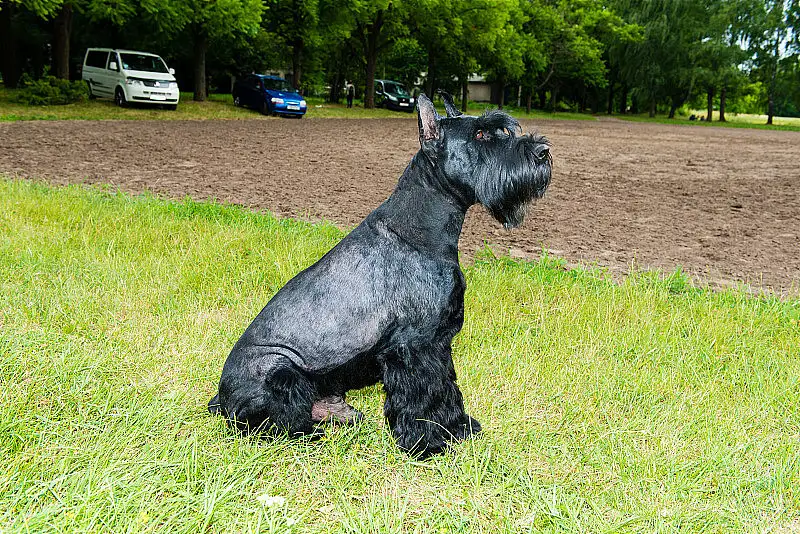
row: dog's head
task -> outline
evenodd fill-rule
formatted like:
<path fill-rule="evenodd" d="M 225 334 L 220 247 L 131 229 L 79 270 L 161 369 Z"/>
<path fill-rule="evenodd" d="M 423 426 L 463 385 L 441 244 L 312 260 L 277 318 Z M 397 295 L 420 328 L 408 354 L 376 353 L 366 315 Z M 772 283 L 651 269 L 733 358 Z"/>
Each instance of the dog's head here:
<path fill-rule="evenodd" d="M 520 135 L 520 122 L 502 111 L 492 110 L 477 117 L 460 114 L 448 93 L 441 93 L 444 100 L 447 116 L 439 116 L 430 99 L 423 94 L 418 98 L 418 116 L 421 151 L 433 166 L 435 179 L 455 196 L 469 204 L 479 203 L 486 207 L 490 214 L 507 228 L 519 226 L 523 221 L 529 202 L 542 197 L 550 181 L 552 160 L 549 150 L 549 144 L 545 137 L 533 134 Z"/>

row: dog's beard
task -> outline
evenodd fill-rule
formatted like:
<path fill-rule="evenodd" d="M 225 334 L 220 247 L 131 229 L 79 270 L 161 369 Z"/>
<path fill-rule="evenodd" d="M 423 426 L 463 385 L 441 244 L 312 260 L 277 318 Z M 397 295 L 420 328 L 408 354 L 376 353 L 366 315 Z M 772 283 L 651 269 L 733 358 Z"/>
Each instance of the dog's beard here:
<path fill-rule="evenodd" d="M 542 136 L 528 135 L 513 140 L 514 144 L 510 150 L 497 151 L 488 155 L 476 169 L 476 196 L 478 201 L 485 206 L 491 215 L 507 229 L 515 228 L 523 223 L 529 203 L 543 196 L 550 182 L 551 174 L 551 157 L 549 153 L 547 140 Z"/>

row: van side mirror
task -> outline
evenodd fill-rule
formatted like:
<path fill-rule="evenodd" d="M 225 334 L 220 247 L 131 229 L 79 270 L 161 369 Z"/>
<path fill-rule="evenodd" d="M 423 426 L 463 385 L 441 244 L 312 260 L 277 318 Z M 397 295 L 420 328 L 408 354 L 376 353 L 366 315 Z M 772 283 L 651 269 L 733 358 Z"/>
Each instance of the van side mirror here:
<path fill-rule="evenodd" d="M 173 68 L 169 68 L 169 73 L 174 76 L 175 74 L 175 69 Z"/>
<path fill-rule="evenodd" d="M 107 69 L 116 71 L 118 70 L 116 62 L 110 62 Z"/>

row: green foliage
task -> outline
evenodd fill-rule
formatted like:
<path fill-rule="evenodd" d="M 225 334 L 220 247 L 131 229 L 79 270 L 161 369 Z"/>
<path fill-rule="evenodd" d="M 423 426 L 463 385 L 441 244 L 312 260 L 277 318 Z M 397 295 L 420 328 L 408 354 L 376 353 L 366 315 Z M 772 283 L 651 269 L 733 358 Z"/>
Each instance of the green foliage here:
<path fill-rule="evenodd" d="M 213 88 L 229 88 L 229 76 L 255 71 L 284 71 L 309 95 L 326 91 L 335 103 L 342 95 L 345 81 L 356 82 L 360 99 L 371 75 L 420 84 L 422 89 L 443 88 L 458 95 L 469 77 L 477 73 L 495 85 L 491 94 L 512 93 L 521 85 L 524 95 L 536 94 L 536 106 L 549 95 L 548 109 L 604 109 L 606 101 L 625 97 L 625 102 L 613 108 L 677 109 L 711 95 L 718 110 L 720 95 L 726 94 L 728 110 L 766 111 L 768 107 L 781 114 L 800 113 L 797 76 L 800 53 L 800 2 L 775 0 L 273 0 L 71 0 L 74 23 L 72 66 L 78 65 L 86 47 L 105 44 L 156 51 L 178 68 L 181 86 L 189 88 L 191 77 L 200 89 L 209 78 Z M 11 16 L 15 38 L 0 29 L 0 48 L 17 45 L 18 63 L 35 72 L 48 60 L 42 52 L 52 45 L 52 20 L 65 4 L 62 0 L 6 0 L 23 13 Z M 750 110 L 753 99 L 747 86 L 758 81 L 765 90 L 760 110 Z M 207 51 L 209 76 L 199 75 Z M 19 73 L 6 66 L 3 74 L 17 79 Z M 36 31 L 30 31 L 30 18 L 41 19 Z"/>
<path fill-rule="evenodd" d="M 63 0 L 11 0 L 11 3 L 21 6 L 33 13 L 42 18 L 50 18 L 56 15 L 60 10 L 63 4 Z M 4 7 L 0 3 L 0 10 Z"/>
<path fill-rule="evenodd" d="M 84 101 L 88 98 L 88 89 L 85 82 L 64 80 L 51 75 L 35 80 L 26 75 L 22 80 L 23 88 L 16 92 L 15 98 L 16 102 L 29 105 L 43 106 L 72 104 Z"/>

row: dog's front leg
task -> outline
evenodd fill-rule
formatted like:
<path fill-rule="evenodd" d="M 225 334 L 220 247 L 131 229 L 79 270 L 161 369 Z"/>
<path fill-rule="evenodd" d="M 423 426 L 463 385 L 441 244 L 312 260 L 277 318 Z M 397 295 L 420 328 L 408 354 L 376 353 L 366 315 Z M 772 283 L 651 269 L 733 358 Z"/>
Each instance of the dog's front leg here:
<path fill-rule="evenodd" d="M 385 359 L 383 382 L 386 395 L 384 413 L 400 448 L 413 455 L 423 458 L 442 452 L 448 441 L 463 439 L 471 434 L 480 431 L 480 425 L 464 412 L 462 395 L 457 385 L 451 354 L 450 343 L 442 347 L 436 344 L 420 348 L 401 347 L 394 355 Z"/>

